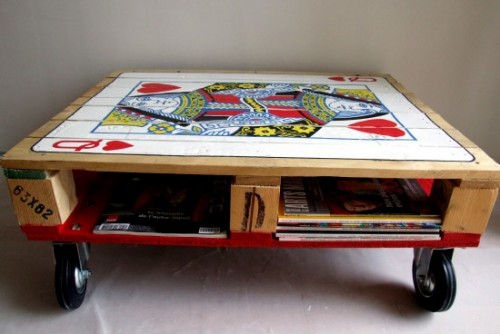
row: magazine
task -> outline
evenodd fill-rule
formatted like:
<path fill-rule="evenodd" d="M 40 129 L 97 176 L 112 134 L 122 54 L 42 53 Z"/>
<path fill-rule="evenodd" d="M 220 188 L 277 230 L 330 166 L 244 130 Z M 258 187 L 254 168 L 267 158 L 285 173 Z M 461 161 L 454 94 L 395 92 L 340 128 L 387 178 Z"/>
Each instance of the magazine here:
<path fill-rule="evenodd" d="M 440 239 L 441 219 L 436 208 L 432 205 L 427 195 L 420 186 L 417 180 L 411 179 L 338 178 L 311 178 L 291 177 L 282 179 L 283 185 L 280 203 L 278 222 L 276 230 L 276 237 L 281 241 L 321 241 L 344 240 L 436 240 Z"/>
<path fill-rule="evenodd" d="M 441 224 L 435 223 L 427 223 L 387 222 L 382 223 L 378 222 L 374 223 L 363 223 L 355 222 L 353 223 L 302 223 L 298 224 L 290 223 L 280 223 L 277 227 L 277 232 L 296 232 L 294 231 L 307 232 L 309 231 L 314 232 L 393 232 L 416 233 L 435 233 L 439 234 L 441 228 Z"/>
<path fill-rule="evenodd" d="M 330 216 L 330 209 L 326 206 L 321 187 L 318 178 L 290 177 L 283 177 L 281 185 L 281 199 L 284 205 L 284 213 L 287 215 L 301 215 Z"/>
<path fill-rule="evenodd" d="M 354 221 L 366 223 L 390 221 L 392 219 L 399 221 L 437 223 L 441 221 L 438 211 L 431 203 L 428 197 L 419 185 L 417 180 L 411 179 L 342 178 L 327 177 L 323 178 L 283 178 L 284 184 L 304 185 L 301 191 L 296 190 L 291 200 L 286 188 L 283 189 L 280 202 L 279 223 L 286 222 L 304 223 L 318 221 L 325 222 L 347 222 Z"/>
<path fill-rule="evenodd" d="M 163 175 L 127 174 L 121 176 L 108 204 L 94 228 L 94 233 L 109 234 L 131 234 L 188 237 L 201 237 L 226 238 L 229 224 L 230 180 L 226 177 L 216 177 L 189 175 Z"/>
<path fill-rule="evenodd" d="M 280 241 L 300 241 L 317 242 L 340 241 L 394 241 L 401 240 L 410 241 L 433 240 L 440 240 L 440 234 L 411 234 L 389 233 L 346 233 L 324 234 L 300 234 L 296 233 L 292 234 L 281 233 L 277 233 L 277 236 Z"/>

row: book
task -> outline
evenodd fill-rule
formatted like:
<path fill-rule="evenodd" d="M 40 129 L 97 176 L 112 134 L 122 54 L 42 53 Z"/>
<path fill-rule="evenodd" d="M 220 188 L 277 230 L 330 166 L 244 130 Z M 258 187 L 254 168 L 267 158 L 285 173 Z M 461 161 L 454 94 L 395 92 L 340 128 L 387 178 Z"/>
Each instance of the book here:
<path fill-rule="evenodd" d="M 281 185 L 281 197 L 284 209 L 283 211 L 285 215 L 301 215 L 330 216 L 330 209 L 325 205 L 325 202 L 321 187 L 318 178 L 290 177 L 283 177 Z"/>
<path fill-rule="evenodd" d="M 293 223 L 280 223 L 277 227 L 276 231 L 282 233 L 292 233 L 296 231 L 305 232 L 311 231 L 312 232 L 376 232 L 380 233 L 387 232 L 422 233 L 435 233 L 439 234 L 442 225 L 438 223 L 425 223 L 389 222 L 384 222 L 366 223 L 354 222 L 352 223 L 301 223 L 297 224 Z"/>
<path fill-rule="evenodd" d="M 226 238 L 229 224 L 230 184 L 230 178 L 218 176 L 170 175 L 125 174 L 119 178 L 117 188 L 111 193 L 111 198 L 92 232 L 100 234 L 129 234 L 186 237 L 199 237 Z"/>
<path fill-rule="evenodd" d="M 287 234 L 284 233 L 276 235 L 280 241 L 298 241 L 317 242 L 340 241 L 390 241 L 401 240 L 410 241 L 433 240 L 440 240 L 440 234 L 411 234 L 389 233 L 347 233 L 325 234 L 319 234 L 315 235 L 309 234 L 300 234 L 296 233 L 292 234 Z"/>
<path fill-rule="evenodd" d="M 427 196 L 415 179 L 388 179 L 366 178 L 342 178 L 326 177 L 324 178 L 283 178 L 283 184 L 295 185 L 292 187 L 284 187 L 281 196 L 278 223 L 297 223 L 315 222 L 330 223 L 335 222 L 339 223 L 356 221 L 360 223 L 391 222 L 407 223 L 411 222 L 440 223 L 441 219 L 437 210 L 432 204 Z"/>

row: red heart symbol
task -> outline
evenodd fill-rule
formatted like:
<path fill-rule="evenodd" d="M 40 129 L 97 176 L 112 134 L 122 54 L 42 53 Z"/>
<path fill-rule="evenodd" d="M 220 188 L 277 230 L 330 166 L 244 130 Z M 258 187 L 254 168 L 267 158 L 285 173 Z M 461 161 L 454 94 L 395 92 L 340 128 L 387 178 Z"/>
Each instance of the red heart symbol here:
<path fill-rule="evenodd" d="M 329 77 L 330 80 L 343 82 L 347 80 L 344 77 L 340 76 L 332 76 L 334 77 Z"/>
<path fill-rule="evenodd" d="M 367 133 L 393 137 L 400 137 L 405 135 L 405 131 L 397 127 L 397 123 L 389 120 L 381 119 L 376 119 L 374 120 L 369 120 L 357 122 L 349 125 L 348 128 L 358 131 Z"/>
<path fill-rule="evenodd" d="M 126 142 L 120 141 L 110 141 L 106 143 L 106 144 L 103 148 L 104 151 L 112 151 L 124 149 L 135 146 Z"/>
<path fill-rule="evenodd" d="M 141 86 L 138 90 L 139 93 L 147 93 L 151 94 L 170 91 L 175 90 L 180 88 L 179 86 L 171 85 L 172 84 L 154 83 L 143 83 Z"/>

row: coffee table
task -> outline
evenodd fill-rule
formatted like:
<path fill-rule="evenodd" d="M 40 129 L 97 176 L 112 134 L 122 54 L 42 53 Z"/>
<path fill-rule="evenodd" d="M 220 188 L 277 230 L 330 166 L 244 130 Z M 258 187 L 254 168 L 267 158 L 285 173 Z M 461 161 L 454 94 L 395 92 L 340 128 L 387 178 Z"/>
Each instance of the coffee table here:
<path fill-rule="evenodd" d="M 6 176 L 13 204 L 21 229 L 29 240 L 43 240 L 53 242 L 56 261 L 56 293 L 60 306 L 69 309 L 78 308 L 85 297 L 90 243 L 112 243 L 227 247 L 372 247 L 415 248 L 413 278 L 417 295 L 423 306 L 432 311 L 445 311 L 453 304 L 456 288 L 455 276 L 451 260 L 455 247 L 477 247 L 488 223 L 500 187 L 500 166 L 457 130 L 389 75 L 365 74 L 226 72 L 210 72 L 154 70 L 120 70 L 112 73 L 5 154 L 0 161 Z M 438 240 L 357 238 L 320 241 L 281 241 L 275 236 L 281 180 L 283 176 L 419 179 L 441 209 L 442 226 Z M 230 230 L 226 238 L 210 238 L 113 234 L 95 234 L 93 228 L 107 203 L 106 178 L 123 173 L 231 176 Z"/>

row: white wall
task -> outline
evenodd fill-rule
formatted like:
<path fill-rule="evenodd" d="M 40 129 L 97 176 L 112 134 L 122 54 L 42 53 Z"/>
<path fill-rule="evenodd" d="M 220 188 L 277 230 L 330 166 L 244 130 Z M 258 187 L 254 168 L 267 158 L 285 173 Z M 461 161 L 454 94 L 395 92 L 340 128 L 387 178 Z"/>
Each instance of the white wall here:
<path fill-rule="evenodd" d="M 0 151 L 7 149 L 113 70 L 117 68 L 174 68 L 364 72 L 386 72 L 394 76 L 496 159 L 500 161 L 500 151 L 498 130 L 500 63 L 500 1 L 476 0 L 307 0 L 184 0 L 0 0 Z"/>

